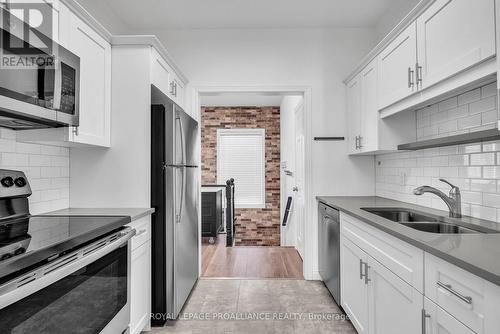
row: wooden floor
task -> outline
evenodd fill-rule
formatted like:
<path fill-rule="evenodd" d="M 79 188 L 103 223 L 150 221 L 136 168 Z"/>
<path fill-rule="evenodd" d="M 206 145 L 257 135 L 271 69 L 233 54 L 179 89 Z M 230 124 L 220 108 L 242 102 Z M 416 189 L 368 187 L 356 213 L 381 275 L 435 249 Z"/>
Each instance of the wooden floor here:
<path fill-rule="evenodd" d="M 226 247 L 225 242 L 225 235 L 221 234 L 214 245 L 210 245 L 207 241 L 202 243 L 202 277 L 223 278 L 271 278 L 294 279 L 303 279 L 302 260 L 297 251 L 292 247 L 278 247 L 244 246 Z"/>

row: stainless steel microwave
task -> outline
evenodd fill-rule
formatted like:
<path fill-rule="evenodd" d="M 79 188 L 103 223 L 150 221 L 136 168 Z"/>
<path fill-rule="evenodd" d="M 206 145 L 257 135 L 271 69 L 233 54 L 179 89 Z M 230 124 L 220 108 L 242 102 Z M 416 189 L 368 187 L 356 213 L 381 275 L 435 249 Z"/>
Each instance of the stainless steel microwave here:
<path fill-rule="evenodd" d="M 79 125 L 79 93 L 80 71 L 80 58 L 68 50 L 54 42 L 49 38 L 18 20 L 15 24 L 7 25 L 3 24 L 0 28 L 1 37 L 0 90 L 0 127 L 12 128 L 16 130 Z M 37 46 L 33 46 L 19 34 L 5 27 L 22 25 L 22 30 L 51 45 L 50 52 Z M 12 45 L 26 46 L 30 50 L 35 50 L 36 57 L 26 55 L 25 48 L 9 47 Z M 6 14 L 6 10 L 2 10 L 2 18 Z M 15 17 L 10 20 L 17 20 Z M 20 62 L 18 67 L 16 62 Z"/>

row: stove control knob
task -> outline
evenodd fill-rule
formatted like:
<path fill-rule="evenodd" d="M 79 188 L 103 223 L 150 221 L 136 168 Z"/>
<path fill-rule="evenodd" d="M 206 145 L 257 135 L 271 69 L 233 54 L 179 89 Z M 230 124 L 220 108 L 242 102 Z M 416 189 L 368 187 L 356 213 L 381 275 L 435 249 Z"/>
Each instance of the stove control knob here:
<path fill-rule="evenodd" d="M 25 178 L 21 177 L 19 177 L 14 180 L 15 185 L 19 187 L 23 187 L 25 186 L 27 182 L 26 182 Z"/>
<path fill-rule="evenodd" d="M 1 179 L 0 182 L 4 187 L 12 187 L 14 185 L 14 181 L 12 177 L 8 176 Z"/>

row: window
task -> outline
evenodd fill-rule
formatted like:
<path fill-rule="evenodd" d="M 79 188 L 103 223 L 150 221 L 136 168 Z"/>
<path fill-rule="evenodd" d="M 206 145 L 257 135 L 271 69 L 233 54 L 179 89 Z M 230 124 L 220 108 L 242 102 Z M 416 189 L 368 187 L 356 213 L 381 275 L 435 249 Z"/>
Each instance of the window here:
<path fill-rule="evenodd" d="M 265 129 L 217 129 L 217 184 L 225 184 L 227 179 L 234 178 L 235 182 L 235 206 L 238 208 L 265 208 Z"/>

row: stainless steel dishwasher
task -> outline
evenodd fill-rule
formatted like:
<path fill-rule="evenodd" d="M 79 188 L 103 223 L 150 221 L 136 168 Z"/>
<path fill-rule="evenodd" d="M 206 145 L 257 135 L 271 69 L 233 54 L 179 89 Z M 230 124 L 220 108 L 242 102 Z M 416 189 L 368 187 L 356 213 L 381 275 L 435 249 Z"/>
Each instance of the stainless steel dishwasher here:
<path fill-rule="evenodd" d="M 319 233 L 318 238 L 319 252 L 319 272 L 323 281 L 338 305 L 340 305 L 340 221 L 339 211 L 322 203 L 319 203 L 319 211 L 318 215 L 319 219 L 319 224 L 318 229 Z"/>

